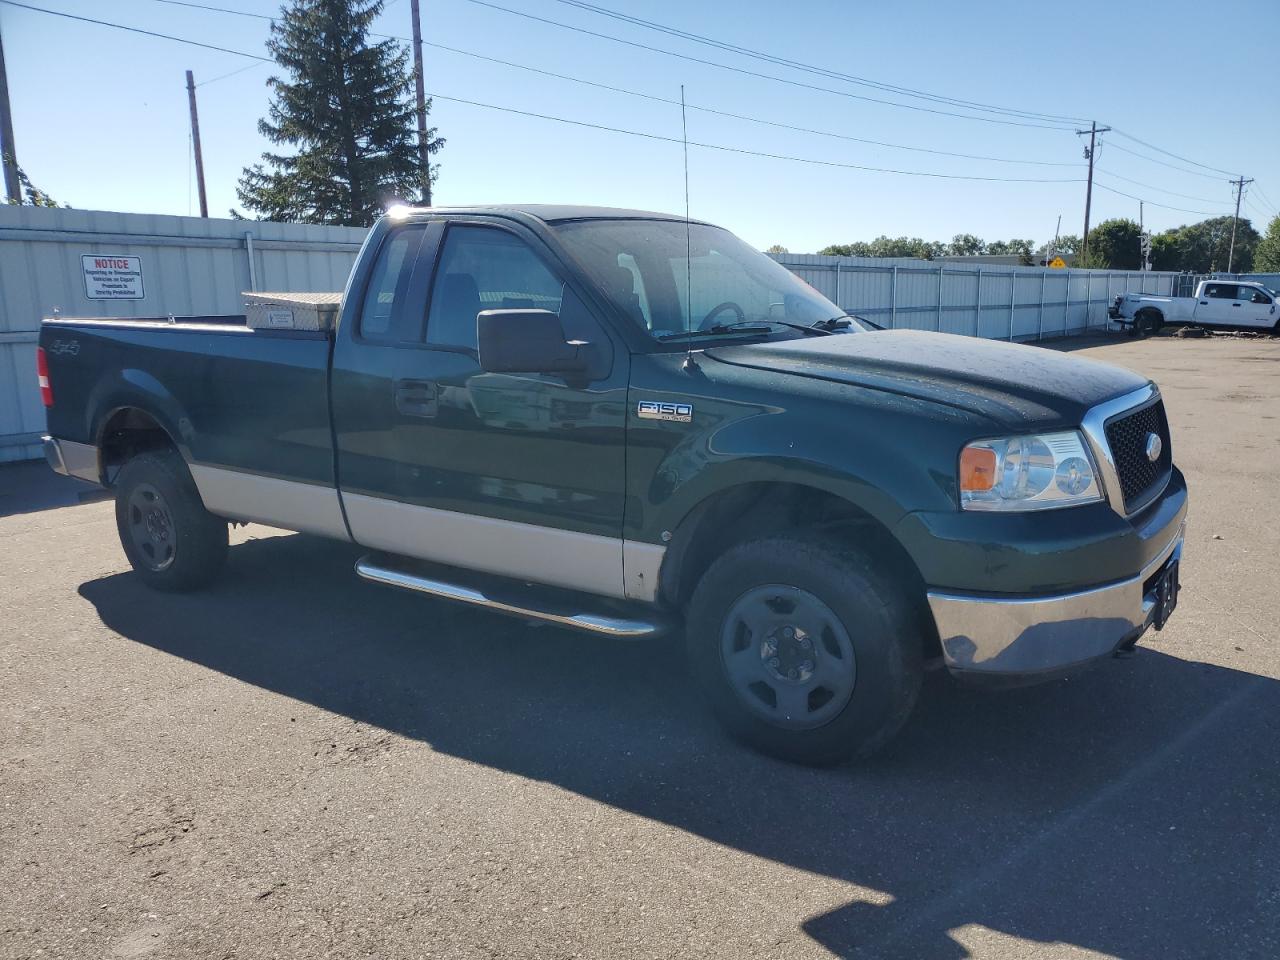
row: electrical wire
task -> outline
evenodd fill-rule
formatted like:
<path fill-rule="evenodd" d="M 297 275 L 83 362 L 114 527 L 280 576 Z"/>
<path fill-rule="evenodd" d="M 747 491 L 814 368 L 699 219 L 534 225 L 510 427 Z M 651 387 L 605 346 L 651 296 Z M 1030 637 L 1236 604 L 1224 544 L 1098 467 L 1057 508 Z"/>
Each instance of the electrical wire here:
<path fill-rule="evenodd" d="M 555 0 L 564 5 L 665 34 L 767 62 L 900 95 L 977 110 L 1043 120 L 1087 123 L 1083 118 L 1010 108 L 974 101 L 970 101 L 874 80 L 763 52 L 617 11 L 580 0 Z"/>
<path fill-rule="evenodd" d="M 1151 185 L 1141 181 L 1126 177 L 1109 170 L 1105 170 L 1095 165 L 1095 172 L 1102 173 L 1108 176 L 1159 192 L 1186 199 L 1207 203 L 1218 203 L 1223 201 L 1216 198 L 1206 198 L 1198 196 L 1184 194 Z"/>
<path fill-rule="evenodd" d="M 3 4 L 32 11 L 153 37 L 179 42 L 202 48 L 244 57 L 265 62 L 273 62 L 269 58 L 228 48 L 193 40 L 120 24 L 38 7 L 13 0 L 0 0 Z"/>
<path fill-rule="evenodd" d="M 1043 166 L 1076 167 L 1076 163 L 1059 161 L 1033 160 L 970 154 L 899 144 L 763 119 L 690 103 L 688 109 L 738 120 L 806 133 L 888 148 L 973 160 Z M 676 100 L 511 61 L 444 44 L 423 40 L 424 46 L 458 55 L 625 95 L 673 106 L 680 104 Z M 276 17 L 181 0 L 152 0 L 163 4 L 247 17 L 276 23 Z M 373 34 L 371 35 L 412 43 L 412 38 L 391 34 Z M 217 77 L 204 83 L 216 82 L 224 77 Z"/>
<path fill-rule="evenodd" d="M 800 132 L 883 147 L 965 159 L 1018 164 L 1065 167 L 1077 167 L 1078 163 L 1061 161 L 1031 160 L 985 155 L 976 155 L 894 143 L 768 120 L 696 104 L 687 103 L 688 109 L 708 114 Z M 557 79 L 579 83 L 584 85 L 672 106 L 679 106 L 679 100 L 659 96 L 543 69 L 442 44 L 423 40 L 424 46 Z"/>
<path fill-rule="evenodd" d="M 1124 192 L 1099 181 L 1095 175 L 1094 186 L 1126 198 L 1164 209 L 1203 216 L 1218 217 L 1226 215 L 1224 212 L 1195 210 L 1163 204 Z"/>
<path fill-rule="evenodd" d="M 958 113 L 860 95 L 845 91 L 751 70 L 701 58 L 567 24 L 547 18 L 501 6 L 488 0 L 466 0 L 474 4 L 527 19 L 631 47 L 718 69 L 805 89 L 828 93 L 856 100 L 955 118 L 1002 125 L 1040 129 L 1068 130 L 1073 128 L 1058 124 L 1035 123 Z"/>
<path fill-rule="evenodd" d="M 1120 136 L 1124 137 L 1149 149 L 1181 161 L 1181 162 L 1207 170 L 1230 176 L 1239 176 L 1237 174 L 1194 161 L 1151 144 L 1117 128 L 1113 128 L 1113 132 Z"/>
<path fill-rule="evenodd" d="M 1015 178 L 954 174 L 888 168 L 759 151 L 725 145 L 690 140 L 687 145 L 712 150 L 749 156 L 869 172 L 952 180 L 1012 183 L 1083 183 L 1083 178 Z M 427 96 L 447 102 L 458 103 L 533 118 L 664 142 L 679 144 L 684 142 L 679 138 L 599 124 L 492 104 L 430 92 Z"/>

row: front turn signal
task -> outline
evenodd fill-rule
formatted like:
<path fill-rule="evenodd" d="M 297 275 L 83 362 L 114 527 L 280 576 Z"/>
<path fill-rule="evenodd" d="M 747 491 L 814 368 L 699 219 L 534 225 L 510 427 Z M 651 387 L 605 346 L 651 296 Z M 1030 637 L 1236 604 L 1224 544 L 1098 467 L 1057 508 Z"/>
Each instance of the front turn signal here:
<path fill-rule="evenodd" d="M 982 447 L 969 446 L 962 451 L 959 470 L 960 490 L 968 492 L 983 492 L 992 490 L 996 483 L 997 455 L 993 449 Z"/>

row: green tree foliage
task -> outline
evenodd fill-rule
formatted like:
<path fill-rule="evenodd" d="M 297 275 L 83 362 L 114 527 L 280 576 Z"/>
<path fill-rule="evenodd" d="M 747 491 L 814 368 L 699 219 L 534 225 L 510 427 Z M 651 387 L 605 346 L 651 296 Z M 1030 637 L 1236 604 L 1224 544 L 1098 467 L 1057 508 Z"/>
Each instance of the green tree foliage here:
<path fill-rule="evenodd" d="M 917 238 L 881 236 L 872 241 L 855 241 L 850 243 L 829 245 L 818 252 L 824 255 L 870 257 L 912 257 L 922 259 L 932 259 L 943 254 L 946 245 Z"/>
<path fill-rule="evenodd" d="M 1088 264 L 1083 263 L 1078 258 L 1075 265 L 1118 270 L 1138 270 L 1141 266 L 1141 228 L 1138 223 L 1126 218 L 1114 218 L 1101 222 L 1088 233 Z"/>
<path fill-rule="evenodd" d="M 1045 245 L 1046 253 L 1051 246 L 1056 255 L 1075 254 L 1079 252 L 1081 245 L 1081 238 L 1077 235 L 1060 235 L 1055 242 L 1051 241 Z"/>
<path fill-rule="evenodd" d="M 370 44 L 368 28 L 382 9 L 384 0 L 291 0 L 273 24 L 267 48 L 287 75 L 267 80 L 273 95 L 268 116 L 259 122 L 259 131 L 273 143 L 293 148 L 291 153 L 263 153 L 263 162 L 245 169 L 236 192 L 246 208 L 272 221 L 368 226 L 390 202 L 419 195 L 420 170 L 413 110 L 409 96 L 413 74 L 407 69 L 409 53 L 392 39 Z M 435 153 L 444 143 L 429 129 L 429 152 Z"/>
<path fill-rule="evenodd" d="M 986 243 L 975 235 L 969 234 L 956 234 L 946 249 L 946 254 L 952 256 L 973 256 L 980 255 L 986 252 Z"/>
<path fill-rule="evenodd" d="M 1259 242 L 1254 252 L 1253 270 L 1258 272 L 1275 273 L 1280 272 L 1280 215 L 1276 215 L 1269 223 L 1265 234 Z"/>
<path fill-rule="evenodd" d="M 1226 270 L 1232 230 L 1232 217 L 1227 215 L 1168 230 L 1153 237 L 1152 262 L 1153 269 L 1205 273 Z M 1248 219 L 1242 218 L 1238 221 L 1232 269 L 1236 272 L 1248 272 L 1253 269 L 1255 254 L 1261 238 Z"/>
<path fill-rule="evenodd" d="M 32 183 L 20 166 L 16 169 L 20 193 L 19 197 L 11 197 L 6 200 L 9 205 L 19 205 L 56 208 L 62 205 Z M 6 154 L 3 159 L 8 163 L 8 155 Z"/>
<path fill-rule="evenodd" d="M 786 254 L 790 252 L 786 247 L 779 244 L 775 244 L 765 250 L 764 253 L 775 255 Z"/>

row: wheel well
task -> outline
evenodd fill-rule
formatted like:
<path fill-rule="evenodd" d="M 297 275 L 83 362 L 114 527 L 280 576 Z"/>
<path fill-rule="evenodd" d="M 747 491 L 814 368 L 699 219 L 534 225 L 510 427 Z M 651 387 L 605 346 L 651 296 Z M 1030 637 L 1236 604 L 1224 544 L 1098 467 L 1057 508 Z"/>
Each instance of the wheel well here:
<path fill-rule="evenodd" d="M 926 588 L 914 561 L 891 532 L 877 519 L 853 503 L 827 491 L 799 484 L 764 482 L 739 485 L 707 499 L 697 506 L 675 531 L 661 571 L 660 599 L 671 606 L 683 606 L 710 565 L 730 548 L 745 541 L 786 534 L 808 533 L 858 547 L 890 571 L 891 578 L 903 587 L 915 603 L 927 613 Z M 925 657 L 931 657 L 941 652 L 931 616 L 922 616 L 925 627 Z"/>
<path fill-rule="evenodd" d="M 1156 321 L 1163 322 L 1163 314 L 1158 308 L 1152 307 L 1143 307 L 1136 312 L 1135 317 L 1136 318 L 1144 315 L 1153 316 Z"/>
<path fill-rule="evenodd" d="M 111 486 L 119 469 L 127 461 L 143 451 L 177 448 L 170 434 L 149 414 L 138 408 L 127 407 L 118 410 L 111 414 L 99 433 L 100 459 L 106 485 Z"/>

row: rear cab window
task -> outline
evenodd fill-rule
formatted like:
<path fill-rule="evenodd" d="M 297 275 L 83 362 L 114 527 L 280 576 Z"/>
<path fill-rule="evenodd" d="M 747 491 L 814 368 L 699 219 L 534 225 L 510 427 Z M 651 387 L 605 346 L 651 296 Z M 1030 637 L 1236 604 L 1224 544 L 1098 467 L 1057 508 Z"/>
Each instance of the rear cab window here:
<path fill-rule="evenodd" d="M 425 225 L 410 225 L 394 231 L 383 241 L 368 282 L 360 315 L 359 335 L 366 340 L 387 343 L 413 341 L 419 337 L 421 323 L 415 323 L 414 311 L 405 308 L 411 281 L 416 268 L 430 270 L 430 264 L 419 264 L 419 252 L 426 230 Z"/>

